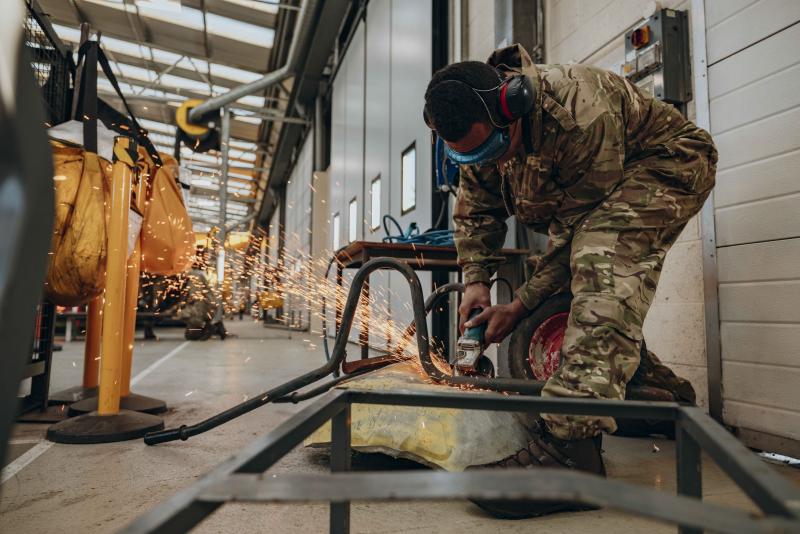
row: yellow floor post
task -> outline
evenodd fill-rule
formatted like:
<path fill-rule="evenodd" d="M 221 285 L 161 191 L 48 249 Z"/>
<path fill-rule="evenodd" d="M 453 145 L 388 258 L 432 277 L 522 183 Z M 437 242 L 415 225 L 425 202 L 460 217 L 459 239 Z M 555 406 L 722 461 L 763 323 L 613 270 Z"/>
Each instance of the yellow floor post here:
<path fill-rule="evenodd" d="M 84 358 L 83 376 L 82 387 L 88 389 L 97 388 L 99 381 L 99 374 L 101 349 L 100 344 L 102 332 L 102 295 L 91 300 L 87 306 Z"/>
<path fill-rule="evenodd" d="M 47 438 L 58 443 L 102 443 L 135 439 L 143 436 L 149 432 L 160 430 L 164 427 L 163 419 L 151 414 L 120 408 L 121 375 L 123 364 L 123 349 L 125 322 L 126 275 L 128 250 L 128 220 L 132 184 L 136 155 L 135 141 L 127 137 L 117 136 L 114 143 L 114 163 L 111 190 L 110 213 L 107 231 L 106 285 L 102 313 L 102 329 L 100 370 L 98 398 L 86 399 L 80 403 L 97 401 L 97 410 L 66 419 L 49 427 L 47 431 Z"/>
<path fill-rule="evenodd" d="M 129 152 L 131 141 L 128 137 L 119 136 L 114 139 L 114 162 L 112 178 L 110 216 L 108 228 L 108 236 L 105 296 L 102 323 L 103 331 L 98 403 L 98 415 L 118 415 L 120 407 L 120 390 L 122 359 L 122 337 L 125 313 L 125 276 L 128 241 L 127 237 L 132 178 L 135 162 Z"/>
<path fill-rule="evenodd" d="M 121 355 L 118 387 L 120 398 L 119 409 L 154 414 L 162 413 L 168 408 L 164 400 L 137 394 L 131 392 L 131 374 L 139 291 L 139 284 L 141 265 L 141 235 L 136 238 L 132 253 L 126 260 L 124 287 L 124 318 L 122 324 L 122 329 L 117 350 Z M 143 210 L 145 203 L 144 197 L 147 183 L 144 176 L 139 177 L 134 173 L 133 178 L 131 203 L 136 202 L 135 208 L 140 214 Z M 84 414 L 99 410 L 99 402 L 96 397 L 82 400 L 70 405 L 69 410 L 70 415 Z M 128 234 L 126 230 L 125 252 L 127 255 L 128 239 Z"/>
<path fill-rule="evenodd" d="M 131 395 L 130 385 L 132 369 L 132 363 L 135 333 L 136 315 L 138 307 L 139 284 L 141 260 L 141 237 L 137 236 L 132 254 L 127 261 L 126 285 L 125 294 L 125 313 L 122 346 L 122 362 L 120 388 L 121 397 L 127 397 Z M 137 182 L 134 187 L 136 207 L 140 213 L 144 207 L 145 181 L 143 176 L 138 178 Z"/>

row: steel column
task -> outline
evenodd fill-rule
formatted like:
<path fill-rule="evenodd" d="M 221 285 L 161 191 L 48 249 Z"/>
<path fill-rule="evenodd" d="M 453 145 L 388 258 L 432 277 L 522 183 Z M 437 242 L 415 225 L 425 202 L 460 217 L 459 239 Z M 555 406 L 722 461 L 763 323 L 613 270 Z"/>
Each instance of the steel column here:
<path fill-rule="evenodd" d="M 222 156 L 219 196 L 219 246 L 217 258 L 218 305 L 212 320 L 215 323 L 224 320 L 224 309 L 223 288 L 225 273 L 225 245 L 228 231 L 227 226 L 227 212 L 229 165 L 231 109 L 226 105 L 223 109 L 221 124 L 221 158 Z"/>
<path fill-rule="evenodd" d="M 679 421 L 676 425 L 676 466 L 677 488 L 678 494 L 702 500 L 702 482 L 701 449 L 695 440 L 685 430 Z M 703 530 L 681 525 L 679 529 L 680 534 L 701 534 Z"/>
<path fill-rule="evenodd" d="M 702 251 L 704 308 L 707 369 L 708 402 L 710 415 L 719 422 L 723 423 L 722 364 L 718 287 L 717 252 L 716 244 L 714 191 L 712 190 L 699 215 L 700 234 Z M 692 0 L 690 13 L 692 33 L 692 49 L 694 81 L 695 123 L 710 132 L 710 114 L 706 46 L 705 0 Z"/>
<path fill-rule="evenodd" d="M 698 407 L 682 407 L 679 413 L 679 425 L 710 455 L 721 469 L 766 513 L 787 517 L 800 518 L 800 489 L 777 473 L 773 468 L 756 456 L 724 428 L 715 422 Z"/>
<path fill-rule="evenodd" d="M 332 418 L 331 440 L 331 471 L 335 473 L 349 471 L 351 466 L 351 404 L 344 404 L 341 411 Z M 342 502 L 331 501 L 330 508 L 330 532 L 337 534 L 347 534 L 350 530 L 350 501 L 346 500 Z"/>

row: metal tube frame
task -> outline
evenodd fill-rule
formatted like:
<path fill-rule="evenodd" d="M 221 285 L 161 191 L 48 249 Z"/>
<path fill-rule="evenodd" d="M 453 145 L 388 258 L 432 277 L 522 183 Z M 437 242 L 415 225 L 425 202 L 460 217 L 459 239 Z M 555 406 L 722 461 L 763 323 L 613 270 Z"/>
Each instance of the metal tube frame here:
<path fill-rule="evenodd" d="M 668 402 L 617 401 L 592 399 L 535 397 L 541 384 L 532 381 L 448 376 L 431 362 L 424 300 L 419 280 L 411 267 L 390 257 L 370 260 L 355 274 L 341 318 L 332 356 L 326 364 L 196 425 L 149 434 L 144 440 L 149 444 L 187 438 L 210 429 L 267 403 L 309 398 L 314 391 L 292 397 L 292 393 L 329 375 L 345 361 L 345 349 L 363 285 L 371 272 L 385 267 L 401 272 L 410 284 L 420 363 L 432 379 L 449 385 L 475 387 L 497 391 L 480 393 L 386 392 L 345 390 L 330 391 L 197 482 L 133 522 L 123 532 L 186 532 L 227 502 L 330 502 L 330 532 L 349 533 L 351 500 L 488 499 L 525 499 L 569 501 L 610 508 L 679 525 L 679 532 L 686 534 L 710 530 L 717 532 L 755 532 L 800 531 L 800 490 L 773 470 L 699 408 Z M 464 473 L 426 472 L 350 473 L 350 407 L 354 404 L 366 404 L 608 416 L 618 418 L 669 420 L 676 424 L 676 453 L 677 495 L 569 470 L 483 470 Z M 331 475 L 276 475 L 264 478 L 264 472 L 326 422 L 332 420 Z M 701 449 L 761 508 L 762 518 L 744 511 L 702 502 Z M 335 380 L 315 389 L 323 391 L 339 382 Z M 508 391 L 530 395 L 506 395 Z M 432 294 L 429 305 L 439 297 Z"/>
<path fill-rule="evenodd" d="M 330 502 L 330 533 L 349 533 L 351 500 L 383 500 L 529 499 L 569 501 L 613 509 L 674 524 L 685 534 L 707 530 L 726 533 L 800 531 L 800 491 L 735 439 L 700 408 L 662 402 L 613 401 L 512 396 L 495 393 L 429 393 L 332 390 L 195 483 L 128 525 L 123 531 L 130 534 L 186 532 L 227 502 Z M 645 418 L 674 421 L 678 430 L 676 454 L 677 495 L 580 472 L 557 469 L 482 470 L 459 473 L 436 471 L 349 472 L 351 447 L 350 414 L 352 404 L 419 406 L 481 410 L 600 415 L 621 418 Z M 281 474 L 268 477 L 263 473 L 327 421 L 332 421 L 331 474 Z M 759 506 L 762 516 L 702 501 L 700 458 L 701 449 Z"/>

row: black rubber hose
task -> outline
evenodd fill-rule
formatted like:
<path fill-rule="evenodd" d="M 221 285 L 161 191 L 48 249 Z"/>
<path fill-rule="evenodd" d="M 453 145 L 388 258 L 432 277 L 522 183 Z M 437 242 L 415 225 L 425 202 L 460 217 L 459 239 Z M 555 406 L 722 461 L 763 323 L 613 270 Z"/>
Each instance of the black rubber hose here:
<path fill-rule="evenodd" d="M 147 434 L 144 439 L 146 444 L 151 445 L 177 440 L 183 440 L 212 429 L 268 403 L 285 396 L 332 373 L 333 369 L 338 369 L 344 359 L 349 334 L 351 330 L 363 285 L 373 271 L 380 269 L 394 269 L 405 275 L 411 289 L 413 311 L 415 321 L 422 326 L 417 332 L 417 341 L 420 353 L 429 356 L 429 345 L 424 303 L 421 285 L 418 278 L 410 266 L 393 258 L 376 258 L 365 263 L 355 274 L 342 315 L 341 327 L 337 334 L 331 359 L 325 365 L 278 386 L 194 425 L 184 425 L 178 428 L 168 429 Z"/>
<path fill-rule="evenodd" d="M 329 348 L 327 330 L 327 306 L 325 292 L 322 293 L 322 313 L 321 317 L 322 327 L 322 333 L 323 345 L 326 361 L 330 361 L 331 357 Z M 337 260 L 338 256 L 346 247 L 340 247 L 332 256 L 327 266 L 325 274 L 325 280 L 327 280 L 330 274 L 330 270 L 332 266 Z M 332 374 L 335 379 L 339 376 L 339 371 L 337 367 Z"/>
<path fill-rule="evenodd" d="M 274 403 L 297 403 L 315 397 L 324 393 L 343 382 L 350 379 L 366 373 L 372 369 L 365 369 L 346 375 L 340 376 L 311 389 L 302 392 L 296 391 L 281 398 L 275 399 Z"/>
<path fill-rule="evenodd" d="M 451 376 L 439 370 L 431 360 L 426 315 L 426 304 L 418 276 L 408 264 L 392 258 L 376 258 L 365 263 L 354 276 L 341 318 L 342 322 L 336 337 L 332 356 L 323 366 L 278 386 L 203 421 L 198 424 L 149 433 L 144 438 L 145 444 L 152 445 L 180 439 L 185 440 L 192 436 L 205 432 L 268 403 L 285 396 L 320 379 L 338 369 L 345 358 L 345 351 L 363 286 L 372 272 L 382 268 L 398 270 L 409 283 L 420 363 L 428 376 L 437 382 L 457 387 L 475 388 L 535 395 L 540 393 L 544 383 L 518 379 L 494 379 L 482 377 Z M 457 289 L 455 284 L 446 284 L 433 293 L 429 298 L 431 305 L 444 294 Z"/>

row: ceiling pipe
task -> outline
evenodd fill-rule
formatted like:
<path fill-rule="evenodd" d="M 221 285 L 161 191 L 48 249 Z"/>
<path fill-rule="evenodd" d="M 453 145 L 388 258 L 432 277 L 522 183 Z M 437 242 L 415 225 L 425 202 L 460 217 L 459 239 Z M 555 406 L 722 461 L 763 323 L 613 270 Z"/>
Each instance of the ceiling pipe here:
<path fill-rule="evenodd" d="M 291 45 L 284 65 L 278 69 L 267 74 L 263 77 L 250 83 L 238 86 L 223 94 L 206 100 L 189 111 L 188 120 L 198 122 L 207 113 L 218 110 L 224 106 L 232 103 L 241 98 L 261 91 L 292 76 L 299 61 L 299 49 L 302 43 L 305 42 L 313 22 L 313 17 L 318 4 L 317 0 L 302 0 L 295 24 L 295 29 Z"/>

